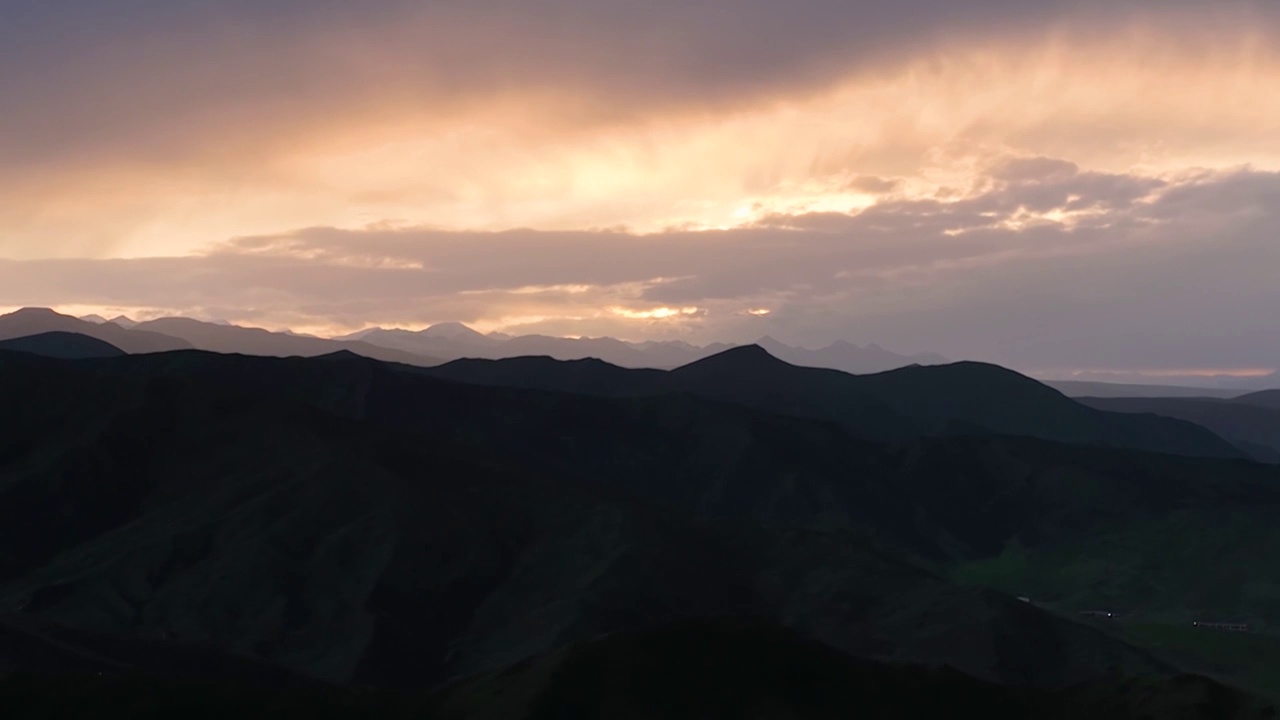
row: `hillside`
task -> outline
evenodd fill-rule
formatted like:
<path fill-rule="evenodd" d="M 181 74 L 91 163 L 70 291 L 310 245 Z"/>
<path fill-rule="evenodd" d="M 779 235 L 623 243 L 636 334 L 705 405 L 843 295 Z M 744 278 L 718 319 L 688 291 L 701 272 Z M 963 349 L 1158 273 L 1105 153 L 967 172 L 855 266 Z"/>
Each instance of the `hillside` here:
<path fill-rule="evenodd" d="M 1267 390 L 1242 396 L 1236 399 L 1239 403 L 1266 407 L 1276 409 L 1280 409 L 1280 390 Z"/>
<path fill-rule="evenodd" d="M 1107 583 L 1061 571 L 1096 541 L 1136 528 L 1144 539 L 1123 544 L 1147 584 L 1124 584 L 1130 605 L 1155 608 L 1198 607 L 1280 628 L 1280 617 L 1251 590 L 1202 598 L 1202 586 L 1180 582 L 1190 567 L 1246 568 L 1275 539 L 1269 524 L 1250 525 L 1238 543 L 1227 519 L 1280 510 L 1277 469 L 1236 460 L 1194 459 L 1002 436 L 916 437 L 893 448 L 857 439 L 837 422 L 781 414 L 691 392 L 719 377 L 730 388 L 808 372 L 747 349 L 727 356 L 739 377 L 704 364 L 675 373 L 680 390 L 614 397 L 456 383 L 431 377 L 432 369 L 387 365 L 345 352 L 312 359 L 225 356 L 193 351 L 68 362 L 0 352 L 0 423 L 11 430 L 0 437 L 0 613 L 8 624 L 36 622 L 73 638 L 106 637 L 119 649 L 139 642 L 225 653 L 322 681 L 384 687 L 421 687 L 488 673 L 610 632 L 644 632 L 670 623 L 714 617 L 764 618 L 862 660 L 950 665 L 979 680 L 1019 687 L 1058 688 L 1098 680 L 1112 670 L 1168 678 L 1178 666 L 1070 618 L 1072 604 L 1110 602 Z M 1018 547 L 1037 554 L 1066 615 L 1018 601 L 1011 595 L 1054 590 L 1026 574 L 979 571 Z M 1207 555 L 1170 555 L 1166 536 L 1143 528 L 1173 527 L 1188 512 L 1200 518 L 1196 537 L 1222 536 Z M 554 364 L 562 383 L 601 388 L 621 370 L 591 362 Z M 538 369 L 536 360 L 489 366 Z"/>
<path fill-rule="evenodd" d="M 48 332 L 35 335 L 0 341 L 0 351 L 8 351 L 23 352 L 40 356 L 64 359 L 80 359 L 113 357 L 124 355 L 123 351 L 111 344 L 98 339 L 76 333 L 58 332 Z"/>
<path fill-rule="evenodd" d="M 0 608 L 87 631 L 179 639 L 246 653 L 316 677 L 387 685 L 481 672 L 597 634 L 699 615 L 743 614 L 776 617 L 860 656 L 949 663 L 987 679 L 1055 686 L 1093 676 L 1099 655 L 1127 667 L 1155 669 L 1140 652 L 1002 596 L 950 585 L 913 558 L 970 554 L 967 529 L 944 530 L 896 486 L 892 456 L 841 436 L 831 425 L 764 414 L 683 396 L 618 400 L 449 384 L 352 356 L 287 360 L 177 353 L 68 364 L 0 354 L 0 383 L 8 398 L 0 419 L 18 430 L 0 439 Z M 1054 652 L 1044 652 L 1035 637 L 1053 637 Z"/>
<path fill-rule="evenodd" d="M 1185 398 L 1080 398 L 1079 402 L 1094 408 L 1111 412 L 1150 414 L 1188 421 L 1209 429 L 1219 436 L 1248 451 L 1253 458 L 1265 462 L 1280 462 L 1280 401 L 1273 406 L 1267 405 L 1265 393 L 1232 400 L 1195 399 Z"/>

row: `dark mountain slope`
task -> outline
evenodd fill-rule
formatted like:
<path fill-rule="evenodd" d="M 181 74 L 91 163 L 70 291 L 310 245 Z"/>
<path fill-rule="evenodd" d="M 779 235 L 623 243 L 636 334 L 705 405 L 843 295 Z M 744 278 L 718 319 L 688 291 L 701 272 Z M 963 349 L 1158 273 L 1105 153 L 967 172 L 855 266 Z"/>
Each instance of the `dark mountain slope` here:
<path fill-rule="evenodd" d="M 1280 409 L 1280 390 L 1266 390 L 1257 393 L 1253 393 L 1236 398 L 1235 401 L 1244 404 L 1261 406 L 1276 409 Z"/>
<path fill-rule="evenodd" d="M 1244 457 L 1246 453 L 1203 428 L 1179 420 L 1108 413 L 1085 407 L 1038 382 L 996 366 L 973 363 L 907 368 L 877 375 L 855 376 L 833 370 L 795 367 L 776 359 L 755 345 L 733 349 L 670 372 L 626 370 L 596 363 L 590 367 L 590 382 L 583 381 L 584 374 L 549 360 L 456 361 L 428 371 L 432 376 L 480 384 L 630 396 L 683 392 L 779 413 L 837 422 L 860 437 L 883 441 L 902 441 L 918 435 L 953 434 L 992 434 L 1023 435 L 1070 443 L 1129 448 L 1191 456 Z"/>
<path fill-rule="evenodd" d="M 859 660 L 791 631 L 759 619 L 682 621 L 644 632 L 617 633 L 596 638 L 431 692 L 360 691 L 331 688 L 287 689 L 248 683 L 174 681 L 134 675 L 60 678 L 22 676 L 0 680 L 0 698 L 10 718 L 85 717 L 120 714 L 139 719 L 181 717 L 423 718 L 427 720 L 515 720 L 625 718 L 664 720 L 749 717 L 764 720 L 881 718 L 978 717 L 993 720 L 1074 720 L 1081 717 L 1112 720 L 1166 717 L 1236 720 L 1274 718 L 1274 708 L 1243 693 L 1198 676 L 1099 682 L 1058 691 L 1013 689 L 981 682 L 949 668 L 883 665 Z"/>
<path fill-rule="evenodd" d="M 469 384 L 546 390 L 602 396 L 623 396 L 633 394 L 642 394 L 656 390 L 667 375 L 662 370 L 626 369 L 595 359 L 563 361 L 544 356 L 532 356 L 495 360 L 473 359 L 456 360 L 429 370 L 431 376 Z"/>
<path fill-rule="evenodd" d="M 380 346 L 361 341 L 339 341 L 271 332 L 263 329 L 202 322 L 185 318 L 166 318 L 138 324 L 136 330 L 151 331 L 183 339 L 193 348 L 213 352 L 275 357 L 314 357 L 345 350 L 361 356 L 379 360 L 421 366 L 439 365 L 441 361 L 430 357 Z"/>
<path fill-rule="evenodd" d="M 1079 402 L 1094 408 L 1111 412 L 1151 414 L 1188 421 L 1206 428 L 1240 447 L 1248 450 L 1255 459 L 1266 462 L 1280 462 L 1280 401 L 1273 408 L 1265 404 L 1265 394 L 1260 402 L 1243 398 L 1237 401 L 1204 399 L 1162 398 L 1080 398 Z"/>
<path fill-rule="evenodd" d="M 974 427 L 997 434 L 1020 435 L 1071 443 L 1126 448 L 1181 455 L 1219 457 L 1245 457 L 1240 450 L 1197 425 L 1177 420 L 1101 412 L 1083 405 L 1034 380 L 995 365 L 969 362 L 940 366 L 908 368 L 857 378 L 864 389 L 931 432 L 942 432 L 954 424 Z"/>
<path fill-rule="evenodd" d="M 158 333 L 123 328 L 112 323 L 97 324 L 57 313 L 49 309 L 28 308 L 0 317 L 0 341 L 53 332 L 73 333 L 103 341 L 127 353 L 133 354 L 162 352 L 192 348 L 191 344 L 183 340 Z"/>
<path fill-rule="evenodd" d="M 683 622 L 644 633 L 621 633 L 586 642 L 499 674 L 466 682 L 438 694 L 437 708 L 447 716 L 470 717 L 480 707 L 484 718 L 667 718 L 747 717 L 770 718 L 914 718 L 951 717 L 1071 719 L 1087 716 L 1101 720 L 1148 717 L 1263 718 L 1274 712 L 1266 703 L 1205 679 L 1190 677 L 1128 684 L 1102 683 L 1055 692 L 1015 690 L 988 685 L 948 668 L 892 667 L 859 661 L 792 631 L 755 620 Z M 497 708 L 490 698 L 503 698 Z"/>
<path fill-rule="evenodd" d="M 0 340 L 0 351 L 8 351 L 23 352 L 46 357 L 65 359 L 79 359 L 117 357 L 125 354 L 122 350 L 104 341 L 77 333 L 59 332 L 46 332 L 41 334 L 6 340 Z"/>
<path fill-rule="evenodd" d="M 825 424 L 764 414 L 688 396 L 610 399 L 453 384 L 348 355 L 308 360 L 232 357 L 189 352 L 71 363 L 0 354 L 0 465 L 0 608 L 83 631 L 200 644 L 276 663 L 321 678 L 388 685 L 425 684 L 492 669 L 596 635 L 692 617 L 747 615 L 775 618 L 859 656 L 945 663 L 992 680 L 1058 686 L 1094 677 L 1104 666 L 1159 673 L 1166 666 L 1104 635 L 994 593 L 951 585 L 910 557 L 967 552 L 969 528 L 945 532 L 893 482 L 892 457 Z"/>

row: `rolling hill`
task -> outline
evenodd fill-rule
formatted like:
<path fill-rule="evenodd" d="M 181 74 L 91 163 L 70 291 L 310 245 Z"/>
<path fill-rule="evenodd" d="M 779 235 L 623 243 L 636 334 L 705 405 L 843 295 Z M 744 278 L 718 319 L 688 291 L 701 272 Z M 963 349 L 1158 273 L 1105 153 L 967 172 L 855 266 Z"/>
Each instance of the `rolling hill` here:
<path fill-rule="evenodd" d="M 1239 403 L 1276 409 L 1280 409 L 1280 390 L 1266 390 L 1242 396 L 1236 399 Z"/>
<path fill-rule="evenodd" d="M 1148 414 L 1184 420 L 1204 427 L 1247 451 L 1256 459 L 1266 462 L 1280 462 L 1280 402 L 1269 406 L 1266 393 L 1229 400 L 1178 398 L 1080 398 L 1078 402 L 1098 409 L 1113 412 Z"/>
<path fill-rule="evenodd" d="M 0 341 L 0 351 L 4 350 L 22 352 L 48 357 L 64 359 L 81 359 L 114 357 L 126 354 L 118 348 L 104 341 L 77 333 L 57 332 L 48 332 L 40 334 Z"/>

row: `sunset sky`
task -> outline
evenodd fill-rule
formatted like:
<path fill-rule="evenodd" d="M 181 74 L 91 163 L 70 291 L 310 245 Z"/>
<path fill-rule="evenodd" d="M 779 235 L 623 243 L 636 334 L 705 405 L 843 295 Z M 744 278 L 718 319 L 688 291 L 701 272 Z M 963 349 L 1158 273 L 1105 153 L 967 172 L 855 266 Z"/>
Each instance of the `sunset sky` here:
<path fill-rule="evenodd" d="M 1001 363 L 1025 370 L 1245 371 L 1280 368 L 1280 3 L 1273 0 L 790 0 L 363 0 L 0 0 L 0 309 L 34 305 L 143 318 L 177 314 L 330 335 L 374 325 L 411 327 L 458 320 L 485 331 L 741 342 L 765 335 L 811 347 L 840 339 Z"/>

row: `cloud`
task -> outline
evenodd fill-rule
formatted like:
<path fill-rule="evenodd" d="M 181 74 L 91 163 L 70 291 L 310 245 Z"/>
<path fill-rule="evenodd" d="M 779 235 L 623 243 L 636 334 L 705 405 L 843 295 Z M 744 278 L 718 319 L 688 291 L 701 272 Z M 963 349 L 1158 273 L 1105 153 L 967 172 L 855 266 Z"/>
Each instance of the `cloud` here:
<path fill-rule="evenodd" d="M 512 326 L 564 333 L 746 341 L 767 333 L 791 341 L 818 345 L 840 338 L 1038 368 L 1274 367 L 1280 363 L 1273 341 L 1280 323 L 1264 310 L 1280 303 L 1274 268 L 1280 267 L 1280 174 L 1245 169 L 1179 178 L 1103 175 L 1036 161 L 1053 173 L 996 171 L 984 180 L 985 190 L 963 200 L 887 201 L 859 213 L 770 217 L 753 227 L 707 232 L 451 232 L 416 228 L 351 231 L 322 228 L 230 241 L 202 258 L 0 261 L 0 305 L 57 304 L 118 308 L 166 309 L 276 326 L 351 328 L 371 323 L 419 325 L 458 319 L 490 329 Z"/>
<path fill-rule="evenodd" d="M 798 5 L 750 0 L 639 3 L 632 0 L 555 0 L 540 3 L 377 0 L 369 3 L 121 0 L 106 11 L 87 0 L 63 0 L 8 9 L 0 33 L 0 64 L 24 71 L 0 74 L 0 195 L 0 256 L 29 258 L 187 254 L 223 238 L 310 225 L 356 228 L 388 219 L 466 229 L 631 227 L 644 231 L 685 223 L 717 228 L 738 224 L 737 211 L 760 204 L 762 213 L 846 212 L 885 192 L 920 198 L 943 186 L 965 187 L 987 159 L 1007 153 L 1048 155 L 1109 173 L 1200 166 L 1219 169 L 1248 160 L 1280 168 L 1271 140 L 1280 129 L 1276 5 L 1268 2 L 993 0 L 880 3 L 807 0 Z"/>

